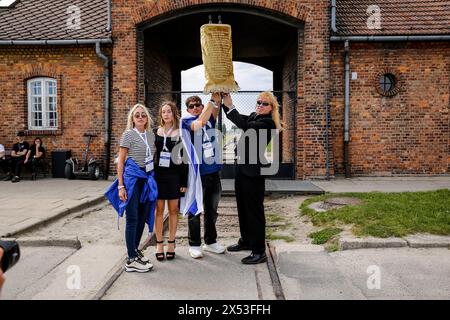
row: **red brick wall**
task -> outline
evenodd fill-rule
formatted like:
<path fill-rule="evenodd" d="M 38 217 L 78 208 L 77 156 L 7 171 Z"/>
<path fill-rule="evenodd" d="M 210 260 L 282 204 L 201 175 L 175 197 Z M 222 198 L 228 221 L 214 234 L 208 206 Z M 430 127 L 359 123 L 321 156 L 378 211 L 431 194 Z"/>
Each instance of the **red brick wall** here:
<path fill-rule="evenodd" d="M 350 123 L 350 158 L 351 170 L 354 175 L 432 174 L 448 173 L 450 164 L 449 96 L 450 78 L 450 43 L 427 43 L 391 43 L 363 44 L 351 43 L 350 54 L 350 70 L 358 73 L 358 80 L 351 80 Z M 332 47 L 332 66 L 331 70 L 332 88 L 332 133 L 335 159 L 334 165 L 338 173 L 343 173 L 344 70 L 343 51 L 343 43 L 334 43 Z M 383 97 L 375 90 L 377 74 L 386 68 L 397 74 L 401 80 L 401 91 L 393 97 Z"/>
<path fill-rule="evenodd" d="M 28 130 L 26 80 L 33 77 L 52 77 L 57 78 L 59 130 L 51 133 L 37 132 L 29 132 L 26 141 L 32 142 L 36 136 L 40 136 L 47 150 L 47 158 L 51 160 L 51 151 L 58 149 L 71 149 L 73 155 L 81 158 L 85 142 L 83 134 L 88 131 L 98 134 L 91 146 L 94 156 L 99 160 L 104 161 L 104 117 L 103 106 L 104 92 L 103 63 L 96 55 L 94 46 L 72 47 L 48 47 L 0 46 L 0 142 L 10 149 L 15 142 L 15 135 L 18 130 Z"/>
<path fill-rule="evenodd" d="M 259 0 L 240 0 L 238 1 L 223 1 L 230 5 L 234 3 L 238 6 L 252 6 L 272 11 L 292 17 L 305 22 L 305 31 L 299 46 L 299 55 L 304 60 L 299 65 L 297 86 L 299 95 L 296 111 L 298 128 L 296 153 L 297 159 L 297 178 L 322 177 L 326 175 L 325 164 L 325 116 L 324 107 L 326 102 L 325 98 L 329 88 L 329 0 L 283 1 Z M 136 27 L 154 19 L 177 10 L 193 8 L 198 5 L 219 3 L 219 1 L 195 0 L 163 0 L 151 1 L 137 0 L 131 5 L 131 1 L 119 0 L 113 0 L 112 13 L 114 46 L 113 57 L 114 61 L 113 72 L 113 107 L 112 126 L 113 130 L 112 147 L 113 154 L 117 149 L 118 139 L 124 130 L 126 122 L 126 114 L 132 104 L 143 100 L 143 77 L 137 75 L 137 63 L 142 55 L 143 50 L 137 46 L 138 38 L 136 32 Z"/>

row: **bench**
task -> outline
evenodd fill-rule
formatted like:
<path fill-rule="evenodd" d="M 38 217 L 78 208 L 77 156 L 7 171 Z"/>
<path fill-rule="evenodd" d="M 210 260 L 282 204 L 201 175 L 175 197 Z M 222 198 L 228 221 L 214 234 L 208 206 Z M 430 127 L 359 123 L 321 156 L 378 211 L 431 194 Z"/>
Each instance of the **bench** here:
<path fill-rule="evenodd" d="M 43 159 L 37 167 L 36 178 L 40 176 L 45 178 L 49 172 L 49 167 L 47 159 L 45 155 Z M 21 178 L 31 178 L 32 173 L 31 162 L 28 163 L 22 167 Z M 8 164 L 9 168 L 11 167 L 11 163 L 12 159 L 11 154 L 11 150 L 5 150 L 5 158 Z M 2 172 L 3 176 L 5 176 L 6 172 Z"/>

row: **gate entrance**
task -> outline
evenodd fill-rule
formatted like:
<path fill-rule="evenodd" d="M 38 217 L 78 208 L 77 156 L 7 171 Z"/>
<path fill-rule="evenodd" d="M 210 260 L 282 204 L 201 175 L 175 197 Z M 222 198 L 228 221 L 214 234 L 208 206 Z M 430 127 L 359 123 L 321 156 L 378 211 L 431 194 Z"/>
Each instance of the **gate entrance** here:
<path fill-rule="evenodd" d="M 184 99 L 190 95 L 199 95 L 205 101 L 209 101 L 199 92 L 182 92 L 181 72 L 203 64 L 200 41 L 200 27 L 209 22 L 210 15 L 216 23 L 220 14 L 222 22 L 231 25 L 233 41 L 233 60 L 262 67 L 273 72 L 273 90 L 281 105 L 282 120 L 285 126 L 280 138 L 280 155 L 281 163 L 277 178 L 284 179 L 296 179 L 296 168 L 301 167 L 297 162 L 304 160 L 296 158 L 297 150 L 296 135 L 297 129 L 297 108 L 298 102 L 302 97 L 297 96 L 299 62 L 303 58 L 299 43 L 303 43 L 304 23 L 299 21 L 293 21 L 291 17 L 279 15 L 253 7 L 231 4 L 227 6 L 218 5 L 196 6 L 148 21 L 138 26 L 137 33 L 138 59 L 137 63 L 138 73 L 138 95 L 145 103 L 154 117 L 163 99 L 173 99 L 184 110 Z M 234 141 L 236 137 L 232 126 L 223 115 L 221 125 L 227 131 L 224 146 L 225 166 L 223 172 L 223 178 L 232 178 L 234 174 Z M 233 100 L 241 113 L 248 114 L 254 111 L 257 94 L 262 91 L 242 91 L 233 95 Z M 260 88 L 259 79 L 255 76 L 253 88 Z"/>

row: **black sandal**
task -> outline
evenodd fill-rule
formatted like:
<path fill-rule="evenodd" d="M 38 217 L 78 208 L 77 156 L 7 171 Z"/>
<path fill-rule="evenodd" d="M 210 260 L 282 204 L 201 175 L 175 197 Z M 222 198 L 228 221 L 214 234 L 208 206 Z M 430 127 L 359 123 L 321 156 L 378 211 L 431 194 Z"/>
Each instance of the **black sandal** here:
<path fill-rule="evenodd" d="M 167 260 L 173 260 L 175 257 L 175 252 L 168 252 L 170 251 L 166 252 L 166 256 Z M 171 241 L 168 241 L 168 243 L 173 244 L 175 244 L 175 240 Z"/>
<path fill-rule="evenodd" d="M 155 253 L 156 259 L 159 261 L 163 261 L 165 259 L 165 255 L 163 251 L 162 253 Z M 164 241 L 156 241 L 157 245 L 158 244 L 164 243 Z"/>

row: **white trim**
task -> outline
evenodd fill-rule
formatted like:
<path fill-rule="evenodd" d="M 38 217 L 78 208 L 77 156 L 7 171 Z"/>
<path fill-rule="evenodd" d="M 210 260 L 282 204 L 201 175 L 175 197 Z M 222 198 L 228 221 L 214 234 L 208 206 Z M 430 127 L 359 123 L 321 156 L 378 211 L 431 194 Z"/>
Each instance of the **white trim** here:
<path fill-rule="evenodd" d="M 38 78 L 32 78 L 27 81 L 28 110 L 28 130 L 58 130 L 58 99 L 57 80 L 53 78 L 43 77 Z M 35 126 L 33 122 L 33 104 L 32 97 L 33 99 L 32 84 L 36 82 L 41 82 L 41 102 L 42 126 Z M 56 126 L 48 127 L 49 118 L 48 120 L 49 108 L 47 101 L 48 97 L 53 97 L 57 100 L 55 101 L 56 107 Z M 47 85 L 48 81 L 54 83 L 56 91 L 55 95 L 47 95 Z"/>

